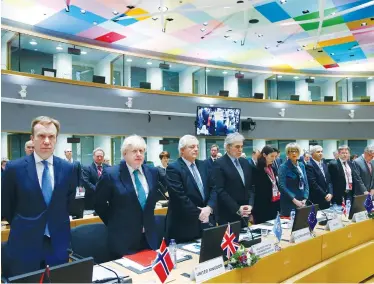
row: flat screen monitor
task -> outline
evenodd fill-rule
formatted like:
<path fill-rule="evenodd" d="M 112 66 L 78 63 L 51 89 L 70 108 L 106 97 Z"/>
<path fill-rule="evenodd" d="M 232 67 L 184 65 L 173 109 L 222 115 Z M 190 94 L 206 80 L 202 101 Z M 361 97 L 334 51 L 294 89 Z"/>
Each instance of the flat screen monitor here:
<path fill-rule="evenodd" d="M 354 214 L 357 213 L 364 211 L 366 211 L 365 205 L 364 204 L 367 197 L 366 195 L 358 195 L 353 197 L 351 208 L 349 214 L 349 219 L 352 219 Z"/>
<path fill-rule="evenodd" d="M 93 75 L 93 82 L 95 83 L 99 83 L 103 84 L 107 83 L 105 81 L 105 77 L 103 76 Z"/>
<path fill-rule="evenodd" d="M 220 256 L 224 256 L 224 253 L 221 247 L 222 240 L 228 225 L 222 225 L 220 226 L 214 227 L 203 230 L 201 243 L 201 247 L 199 261 L 200 263 Z M 230 223 L 231 229 L 235 235 L 238 242 L 241 228 L 241 223 L 242 222 L 239 221 Z"/>
<path fill-rule="evenodd" d="M 240 109 L 236 108 L 213 107 L 197 106 L 196 129 L 196 135 L 203 136 L 226 136 L 231 133 L 239 132 L 240 122 Z"/>
<path fill-rule="evenodd" d="M 69 210 L 69 215 L 72 216 L 73 219 L 79 219 L 83 218 L 84 213 L 85 199 L 84 197 L 77 197 L 71 202 Z"/>
<path fill-rule="evenodd" d="M 263 93 L 255 93 L 254 96 L 255 99 L 263 99 L 263 95 L 264 97 Z"/>
<path fill-rule="evenodd" d="M 139 85 L 140 88 L 147 89 L 151 89 L 151 83 L 147 82 L 140 82 Z"/>
<path fill-rule="evenodd" d="M 306 207 L 297 208 L 296 211 L 295 219 L 293 223 L 292 231 L 296 231 L 301 229 L 308 228 L 309 226 L 308 222 L 308 218 L 312 208 L 312 206 L 304 206 Z M 318 204 L 314 204 L 316 216 L 319 209 L 319 205 Z"/>
<path fill-rule="evenodd" d="M 50 283 L 92 283 L 93 267 L 93 257 L 89 257 L 83 259 L 56 266 L 50 267 Z M 41 269 L 36 271 L 12 277 L 8 279 L 8 283 L 40 283 L 41 277 L 45 270 Z"/>
<path fill-rule="evenodd" d="M 333 96 L 324 96 L 324 101 L 327 102 L 332 102 L 333 100 Z"/>
<path fill-rule="evenodd" d="M 299 95 L 291 95 L 290 100 L 293 101 L 299 101 Z"/>
<path fill-rule="evenodd" d="M 219 92 L 219 96 L 228 97 L 229 95 L 229 91 L 224 90 L 220 90 Z"/>

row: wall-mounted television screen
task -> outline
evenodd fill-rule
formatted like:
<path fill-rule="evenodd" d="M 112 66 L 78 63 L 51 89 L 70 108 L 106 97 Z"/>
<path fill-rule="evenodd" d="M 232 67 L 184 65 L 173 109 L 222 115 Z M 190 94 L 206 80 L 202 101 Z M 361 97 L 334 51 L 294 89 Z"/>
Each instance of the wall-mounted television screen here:
<path fill-rule="evenodd" d="M 197 106 L 196 129 L 196 135 L 205 136 L 225 136 L 231 133 L 239 132 L 240 114 L 240 109 L 236 108 L 213 107 Z"/>

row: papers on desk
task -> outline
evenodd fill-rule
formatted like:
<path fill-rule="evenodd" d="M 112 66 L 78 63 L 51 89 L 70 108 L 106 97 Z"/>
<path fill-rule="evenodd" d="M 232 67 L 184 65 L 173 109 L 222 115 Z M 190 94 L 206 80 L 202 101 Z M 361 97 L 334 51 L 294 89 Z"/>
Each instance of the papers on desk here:
<path fill-rule="evenodd" d="M 195 253 L 196 254 L 200 254 L 201 247 L 201 243 L 194 242 L 194 243 L 187 244 L 183 245 L 180 246 L 180 248 L 189 252 Z"/>
<path fill-rule="evenodd" d="M 100 266 L 96 265 L 93 267 L 93 271 L 92 282 L 98 281 L 96 282 L 102 281 L 106 279 L 113 279 L 117 280 L 117 276 L 112 272 Z M 117 270 L 113 268 L 110 267 L 108 268 L 116 272 L 120 278 L 123 278 L 125 275 Z"/>

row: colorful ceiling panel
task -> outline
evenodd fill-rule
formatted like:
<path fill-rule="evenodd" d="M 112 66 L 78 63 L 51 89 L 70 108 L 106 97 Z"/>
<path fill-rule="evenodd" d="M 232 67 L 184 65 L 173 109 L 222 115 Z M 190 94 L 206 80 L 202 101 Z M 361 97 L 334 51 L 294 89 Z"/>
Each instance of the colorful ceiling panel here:
<path fill-rule="evenodd" d="M 350 68 L 357 72 L 362 65 L 362 71 L 374 71 L 374 0 L 258 0 L 248 1 L 226 0 L 145 0 L 141 1 L 129 0 L 2 0 L 2 18 L 45 29 L 58 33 L 62 33 L 116 45 L 143 50 L 165 53 L 165 58 L 191 57 L 201 60 L 259 66 L 271 69 L 282 68 L 289 70 L 315 70 L 346 71 Z"/>

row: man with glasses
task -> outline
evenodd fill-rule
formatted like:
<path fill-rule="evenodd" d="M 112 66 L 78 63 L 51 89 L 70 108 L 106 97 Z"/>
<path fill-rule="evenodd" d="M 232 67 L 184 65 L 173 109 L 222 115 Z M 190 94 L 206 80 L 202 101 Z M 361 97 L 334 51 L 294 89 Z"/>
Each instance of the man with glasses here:
<path fill-rule="evenodd" d="M 197 159 L 199 154 L 199 143 L 196 137 L 191 135 L 185 135 L 179 141 L 178 147 L 180 156 L 176 161 L 168 165 L 166 172 L 168 184 L 168 191 L 170 199 L 167 216 L 167 239 L 174 239 L 178 242 L 186 242 L 201 238 L 202 230 L 216 224 L 213 215 L 216 211 L 216 194 L 210 177 L 208 168 L 205 162 Z"/>
<path fill-rule="evenodd" d="M 244 228 L 248 225 L 242 219 L 250 217 L 254 203 L 254 191 L 252 179 L 252 170 L 247 160 L 241 157 L 243 150 L 244 137 L 238 133 L 232 133 L 225 138 L 224 145 L 226 152 L 224 156 L 216 161 L 213 170 L 213 177 L 216 187 L 219 212 L 218 213 L 218 224 L 227 224 L 228 222 L 241 221 Z"/>
<path fill-rule="evenodd" d="M 358 172 L 358 187 L 355 193 L 356 195 L 365 194 L 369 194 L 374 195 L 374 144 L 369 146 L 364 149 L 364 153 L 361 156 L 354 160 L 353 164 L 354 164 L 355 168 Z"/>
<path fill-rule="evenodd" d="M 101 178 L 96 186 L 95 195 L 95 210 L 102 220 L 108 229 L 108 247 L 113 259 L 121 258 L 125 255 L 132 254 L 147 249 L 157 250 L 161 241 L 157 233 L 157 229 L 155 221 L 154 210 L 156 202 L 162 197 L 159 187 L 163 180 L 157 168 L 148 166 L 144 164 L 145 153 L 147 146 L 143 138 L 137 135 L 132 135 L 124 139 L 121 151 L 124 158 L 119 165 L 108 167 L 103 171 Z"/>

